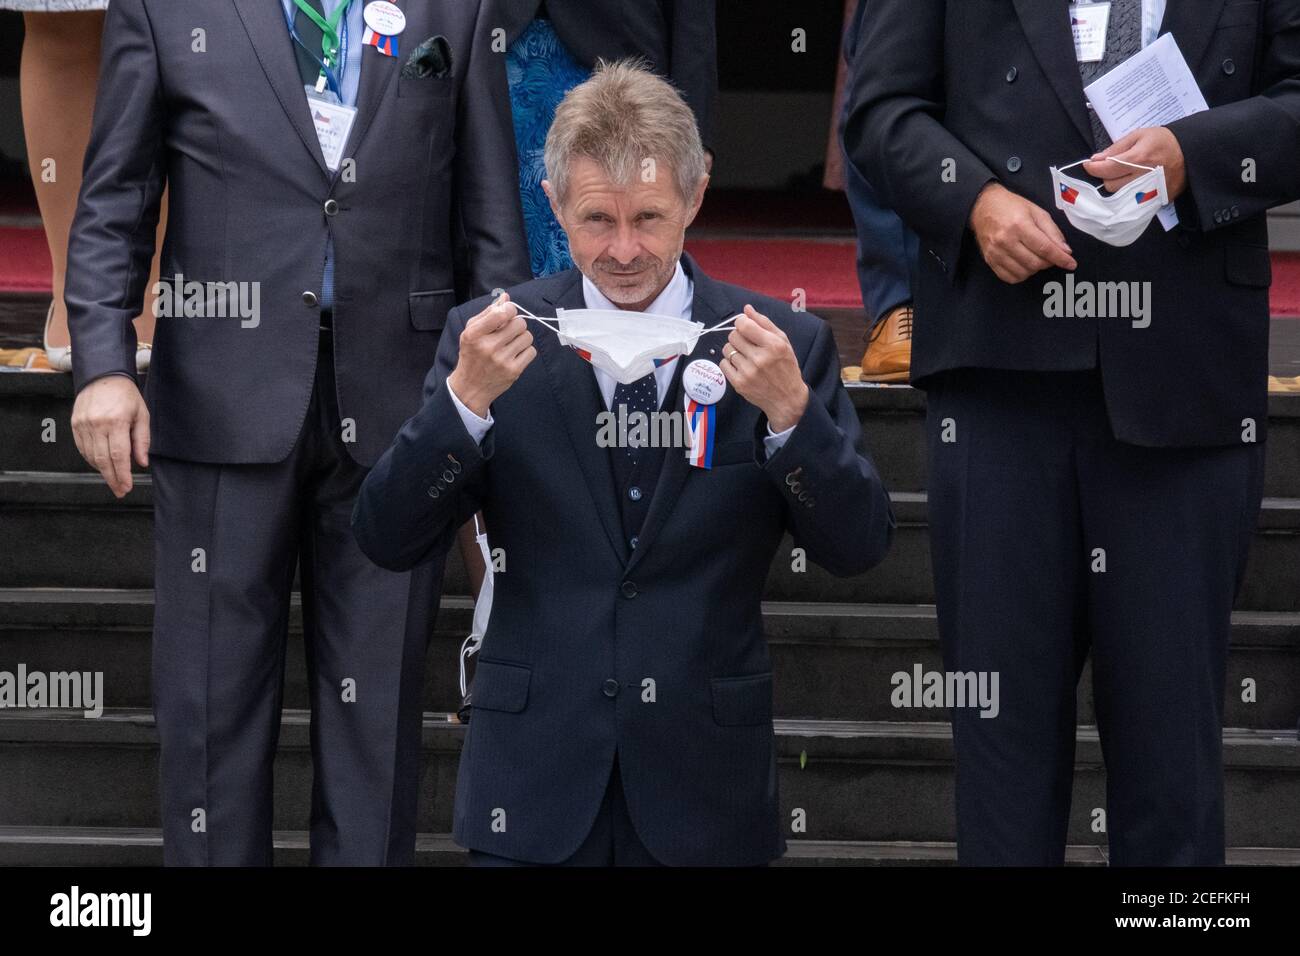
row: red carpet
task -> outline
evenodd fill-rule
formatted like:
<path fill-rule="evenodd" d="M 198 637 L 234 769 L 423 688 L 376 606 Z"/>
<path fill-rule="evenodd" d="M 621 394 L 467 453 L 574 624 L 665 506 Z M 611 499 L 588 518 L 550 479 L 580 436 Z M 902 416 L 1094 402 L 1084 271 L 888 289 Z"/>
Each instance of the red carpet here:
<path fill-rule="evenodd" d="M 804 289 L 808 310 L 834 308 L 861 309 L 861 299 L 857 283 L 854 242 L 848 238 L 841 240 L 762 239 L 696 239 L 687 241 L 687 248 L 705 270 L 716 277 L 790 302 L 797 289 Z M 0 227 L 0 293 L 48 293 L 50 289 L 50 262 L 43 234 L 39 229 Z M 1273 285 L 1271 291 L 1271 311 L 1274 316 L 1300 317 L 1300 252 L 1273 253 Z"/>
<path fill-rule="evenodd" d="M 0 293 L 49 293 L 51 289 L 51 268 L 48 248 L 43 230 L 30 228 L 0 227 Z"/>

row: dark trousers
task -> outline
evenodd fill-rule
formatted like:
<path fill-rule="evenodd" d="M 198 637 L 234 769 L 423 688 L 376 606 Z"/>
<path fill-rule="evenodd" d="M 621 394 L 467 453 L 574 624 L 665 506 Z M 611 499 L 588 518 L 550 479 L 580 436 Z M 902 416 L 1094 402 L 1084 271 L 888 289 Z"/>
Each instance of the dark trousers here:
<path fill-rule="evenodd" d="M 153 653 L 154 710 L 160 737 L 164 859 L 168 865 L 270 865 L 273 829 L 296 829 L 302 822 L 272 813 L 273 765 L 279 735 L 290 598 L 295 568 L 299 566 L 311 712 L 311 861 L 315 864 L 395 865 L 413 863 L 420 752 L 424 662 L 441 586 L 441 559 L 400 574 L 379 568 L 362 554 L 349 528 L 353 501 L 367 471 L 350 457 L 344 444 L 336 401 L 331 336 L 323 330 L 314 388 L 300 437 L 287 459 L 273 464 L 225 465 L 152 457 L 155 508 L 156 598 Z"/>
<path fill-rule="evenodd" d="M 944 663 L 947 671 L 999 672 L 1000 713 L 990 720 L 973 707 L 954 708 L 958 856 L 962 864 L 1060 865 L 1066 846 L 1075 748 L 1075 689 L 1086 656 L 1091 650 L 1096 714 L 1107 774 L 1106 817 L 1112 865 L 1206 865 L 1224 862 L 1222 714 L 1231 607 L 1242 573 L 1262 494 L 1263 446 L 1162 449 L 1126 445 L 1112 437 L 1097 372 L 1043 373 L 961 370 L 927 379 L 930 533 Z"/>
<path fill-rule="evenodd" d="M 638 837 L 628 811 L 616 756 L 603 800 L 590 833 L 576 852 L 557 866 L 661 866 Z M 468 854 L 471 866 L 530 866 L 534 864 L 471 849 Z"/>

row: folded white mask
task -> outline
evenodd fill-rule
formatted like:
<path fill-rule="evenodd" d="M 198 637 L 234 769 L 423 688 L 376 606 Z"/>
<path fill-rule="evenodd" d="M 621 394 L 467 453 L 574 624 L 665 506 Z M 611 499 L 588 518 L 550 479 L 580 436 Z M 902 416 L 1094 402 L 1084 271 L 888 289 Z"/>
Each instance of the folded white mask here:
<path fill-rule="evenodd" d="M 1122 247 L 1131 244 L 1144 232 L 1159 209 L 1168 204 L 1168 199 L 1163 166 L 1150 167 L 1114 159 L 1112 161 L 1150 171 L 1126 184 L 1113 194 L 1104 194 L 1093 184 L 1062 174 L 1061 170 L 1071 168 L 1088 160 L 1081 160 L 1059 168 L 1051 167 L 1057 208 L 1062 210 L 1074 227 L 1112 246 Z"/>
<path fill-rule="evenodd" d="M 573 347 L 584 359 L 607 372 L 621 384 L 629 385 L 650 373 L 659 365 L 677 356 L 692 353 L 702 333 L 732 329 L 730 318 L 707 329 L 702 323 L 660 314 L 619 310 L 589 309 L 557 309 L 556 318 L 538 317 L 515 304 L 519 313 L 535 320 L 554 331 L 562 344 Z"/>

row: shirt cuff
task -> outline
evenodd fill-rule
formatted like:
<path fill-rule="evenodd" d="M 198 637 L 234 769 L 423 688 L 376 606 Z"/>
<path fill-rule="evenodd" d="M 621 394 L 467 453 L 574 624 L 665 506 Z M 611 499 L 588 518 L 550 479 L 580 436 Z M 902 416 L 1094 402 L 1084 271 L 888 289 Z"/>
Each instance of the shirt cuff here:
<path fill-rule="evenodd" d="M 766 455 L 770 458 L 775 455 L 786 442 L 796 426 L 792 426 L 778 433 L 773 431 L 769 422 L 767 425 L 767 435 L 763 438 Z"/>
<path fill-rule="evenodd" d="M 481 418 L 462 403 L 450 385 L 451 381 L 447 380 L 447 390 L 468 433 L 475 443 L 480 445 L 494 421 L 489 410 L 487 419 Z"/>

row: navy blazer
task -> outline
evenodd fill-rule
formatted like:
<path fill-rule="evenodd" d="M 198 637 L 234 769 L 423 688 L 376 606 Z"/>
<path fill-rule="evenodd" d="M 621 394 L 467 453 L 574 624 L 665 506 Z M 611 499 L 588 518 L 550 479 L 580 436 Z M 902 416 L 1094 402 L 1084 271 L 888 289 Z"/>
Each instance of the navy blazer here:
<path fill-rule="evenodd" d="M 406 423 L 361 487 L 352 523 L 362 549 L 381 566 L 404 570 L 435 554 L 474 511 L 483 508 L 493 548 L 504 548 L 507 570 L 496 575 L 491 619 L 476 665 L 472 714 L 460 762 L 452 835 L 463 846 L 538 864 L 560 862 L 577 850 L 593 824 L 617 753 L 629 811 L 640 837 L 656 858 L 669 865 L 759 865 L 783 854 L 772 718 L 772 669 L 762 625 L 761 601 L 770 566 L 787 531 L 816 563 L 841 576 L 864 572 L 884 557 L 895 525 L 888 494 L 861 441 L 858 418 L 843 385 L 830 328 L 819 319 L 747 290 L 712 280 L 686 256 L 682 264 L 694 282 L 693 319 L 711 326 L 753 304 L 788 335 L 812 392 L 807 410 L 780 451 L 765 458 L 766 417 L 729 387 L 718 406 L 714 468 L 692 469 L 680 449 L 668 449 L 636 551 L 625 542 L 608 449 L 597 447 L 595 418 L 604 408 L 592 367 L 543 327 L 534 328 L 538 356 L 491 408 L 495 423 L 479 448 L 469 436 L 445 387 L 466 321 L 490 303 L 487 296 L 452 309 L 421 410 Z M 509 289 L 513 300 L 541 316 L 585 305 L 579 271 L 573 269 Z M 727 332 L 703 335 L 692 355 L 718 360 Z M 681 360 L 666 407 L 680 408 Z"/>

